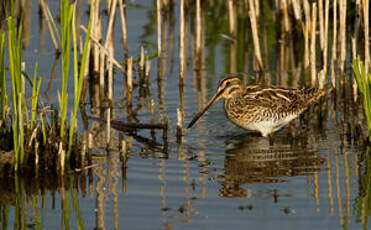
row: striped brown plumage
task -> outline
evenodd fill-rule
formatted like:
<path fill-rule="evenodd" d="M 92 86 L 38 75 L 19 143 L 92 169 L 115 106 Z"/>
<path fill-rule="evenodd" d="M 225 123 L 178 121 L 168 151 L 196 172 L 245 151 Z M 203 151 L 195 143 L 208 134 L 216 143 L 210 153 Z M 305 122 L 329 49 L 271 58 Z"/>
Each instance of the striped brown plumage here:
<path fill-rule="evenodd" d="M 320 98 L 328 93 L 332 89 L 319 89 L 315 88 L 305 89 L 296 89 L 272 86 L 252 85 L 248 86 L 244 86 L 238 77 L 230 76 L 221 80 L 216 93 L 203 110 L 196 114 L 188 126 L 189 129 L 214 102 L 221 98 L 225 98 L 224 109 L 228 118 L 234 123 L 244 129 L 258 131 L 264 136 L 271 134 L 287 124 L 294 119 Z"/>

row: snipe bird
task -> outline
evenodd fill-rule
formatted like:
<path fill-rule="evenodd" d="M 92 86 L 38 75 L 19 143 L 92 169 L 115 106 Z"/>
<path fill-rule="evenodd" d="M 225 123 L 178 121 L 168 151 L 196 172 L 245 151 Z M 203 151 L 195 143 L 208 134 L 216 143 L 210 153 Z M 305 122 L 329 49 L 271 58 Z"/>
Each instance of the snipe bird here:
<path fill-rule="evenodd" d="M 234 76 L 224 78 L 220 81 L 216 93 L 202 110 L 198 112 L 189 124 L 188 128 L 192 127 L 195 123 L 207 110 L 211 106 L 219 99 L 224 98 L 224 109 L 227 116 L 232 122 L 238 126 L 248 130 L 258 131 L 265 137 L 273 133 L 281 128 L 297 117 L 320 98 L 330 92 L 332 89 L 319 89 L 315 88 L 305 89 L 298 89 L 279 87 L 256 85 L 245 86 L 238 77 Z"/>

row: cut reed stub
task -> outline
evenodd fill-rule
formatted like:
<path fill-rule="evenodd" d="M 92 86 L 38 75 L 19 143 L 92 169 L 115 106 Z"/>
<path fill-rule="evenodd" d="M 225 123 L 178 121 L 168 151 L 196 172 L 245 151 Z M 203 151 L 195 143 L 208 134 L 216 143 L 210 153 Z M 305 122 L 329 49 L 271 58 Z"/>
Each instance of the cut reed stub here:
<path fill-rule="evenodd" d="M 183 119 L 182 112 L 178 107 L 177 110 L 177 130 L 176 135 L 177 139 L 177 143 L 181 143 L 182 141 L 182 131 Z"/>

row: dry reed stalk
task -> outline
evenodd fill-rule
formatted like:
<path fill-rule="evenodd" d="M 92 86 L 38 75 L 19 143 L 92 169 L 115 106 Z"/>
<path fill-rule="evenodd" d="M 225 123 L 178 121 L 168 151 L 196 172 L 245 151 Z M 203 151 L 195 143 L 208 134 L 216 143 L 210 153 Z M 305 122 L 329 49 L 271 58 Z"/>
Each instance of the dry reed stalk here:
<path fill-rule="evenodd" d="M 34 148 L 35 154 L 35 167 L 37 173 L 39 165 L 39 143 L 37 140 L 35 144 L 35 150 Z"/>
<path fill-rule="evenodd" d="M 145 63 L 145 68 L 144 81 L 147 86 L 149 85 L 149 74 L 151 66 L 151 62 L 148 58 Z"/>
<path fill-rule="evenodd" d="M 256 18 L 259 18 L 260 14 L 260 0 L 255 0 L 254 5 L 255 12 Z"/>
<path fill-rule="evenodd" d="M 254 53 L 258 63 L 260 70 L 260 71 L 264 71 L 264 67 L 262 61 L 259 43 L 257 26 L 256 19 L 255 6 L 254 8 L 253 0 L 247 0 L 249 4 L 249 12 L 248 12 L 250 19 L 253 37 L 254 49 Z"/>
<path fill-rule="evenodd" d="M 88 134 L 88 150 L 90 153 L 93 147 L 93 135 L 90 131 Z"/>
<path fill-rule="evenodd" d="M 288 7 L 287 7 L 288 5 L 286 0 L 281 0 L 280 3 L 280 9 L 282 13 L 283 17 L 283 26 L 284 24 L 283 28 L 285 33 L 289 33 L 291 31 L 291 27 L 288 13 Z"/>
<path fill-rule="evenodd" d="M 61 175 L 64 175 L 65 163 L 65 151 L 63 149 L 63 145 L 61 140 L 59 143 L 58 154 L 60 161 L 60 167 Z"/>
<path fill-rule="evenodd" d="M 91 38 L 94 37 L 98 41 L 101 39 L 101 23 L 99 9 L 100 11 L 100 0 L 96 0 L 91 4 L 94 4 L 94 10 L 93 14 L 92 25 Z M 100 68 L 100 58 L 101 60 L 100 48 L 98 45 L 99 42 L 96 42 L 93 45 L 93 55 L 94 59 L 93 63 L 93 68 L 94 72 L 98 73 Z M 85 30 L 85 34 L 86 32 L 88 30 Z"/>
<path fill-rule="evenodd" d="M 108 48 L 110 51 L 108 57 L 109 55 L 108 62 L 108 94 L 109 106 L 107 110 L 107 133 L 106 137 L 107 137 L 106 141 L 107 145 L 107 149 L 110 145 L 111 135 L 111 112 L 113 101 L 113 64 L 111 60 L 112 60 L 113 53 L 112 48 L 108 47 Z"/>
<path fill-rule="evenodd" d="M 201 12 L 201 0 L 196 0 L 196 39 L 196 70 L 200 70 L 201 68 L 201 35 L 202 31 Z"/>
<path fill-rule="evenodd" d="M 325 43 L 324 36 L 324 13 L 323 0 L 318 0 L 318 9 L 319 33 L 320 47 L 322 52 L 324 49 L 324 41 Z"/>
<path fill-rule="evenodd" d="M 119 5 L 121 21 L 121 25 L 123 37 L 123 44 L 124 52 L 125 62 L 127 62 L 128 58 L 128 53 L 127 36 L 127 28 L 126 17 L 126 13 L 125 9 L 126 7 L 125 0 L 119 0 Z"/>
<path fill-rule="evenodd" d="M 157 9 L 156 11 L 157 15 L 157 46 L 158 56 L 161 57 L 162 53 L 161 34 L 161 0 L 157 0 L 157 5 L 156 3 Z"/>
<path fill-rule="evenodd" d="M 363 9 L 364 27 L 365 47 L 365 69 L 366 77 L 368 77 L 368 71 L 370 67 L 370 56 L 369 37 L 369 0 L 362 0 L 363 5 Z"/>
<path fill-rule="evenodd" d="M 115 66 L 116 67 L 124 73 L 126 73 L 126 71 L 122 66 L 113 56 L 111 57 L 109 57 L 108 52 L 109 52 L 105 47 L 101 45 L 97 38 L 91 35 L 90 34 L 90 39 L 97 45 L 100 50 L 97 52 L 102 54 L 100 55 L 104 55 L 108 57 L 112 61 Z M 85 33 L 87 32 L 87 28 L 82 25 L 80 27 Z"/>
<path fill-rule="evenodd" d="M 310 22 L 310 7 L 308 1 L 309 0 L 304 0 L 303 6 L 304 8 L 305 17 L 304 34 L 304 71 L 307 72 L 309 68 L 309 40 Z"/>
<path fill-rule="evenodd" d="M 141 46 L 140 53 L 139 68 L 141 74 L 143 74 L 144 69 L 145 65 L 145 59 L 144 52 L 144 48 L 145 47 Z"/>
<path fill-rule="evenodd" d="M 101 105 L 105 96 L 104 88 L 105 83 L 104 74 L 105 71 L 104 70 L 105 57 L 106 57 L 105 53 L 103 52 L 99 52 L 100 56 L 99 54 L 100 59 L 99 66 L 99 83 L 100 93 L 99 91 L 100 96 L 100 100 L 102 101 L 100 103 Z M 100 51 L 103 49 L 103 45 L 102 48 L 101 47 Z"/>
<path fill-rule="evenodd" d="M 352 55 L 352 59 L 356 59 L 357 57 L 357 47 L 359 31 L 360 22 L 361 4 L 361 0 L 356 0 L 355 5 L 356 5 L 355 9 L 356 13 L 356 15 L 354 27 L 354 33 L 351 38 Z"/>
<path fill-rule="evenodd" d="M 48 27 L 50 35 L 52 39 L 53 44 L 57 52 L 59 52 L 59 48 L 58 43 L 55 36 L 53 29 L 53 27 L 50 20 L 47 10 L 45 0 L 40 0 L 40 5 L 45 18 L 47 22 Z"/>
<path fill-rule="evenodd" d="M 229 19 L 229 23 L 230 35 L 234 40 L 236 36 L 236 26 L 235 13 L 233 0 L 228 0 L 228 5 Z"/>
<path fill-rule="evenodd" d="M 356 9 L 356 17 L 354 27 L 354 33 L 351 37 L 351 45 L 352 55 L 352 59 L 356 59 L 357 57 L 357 47 L 359 32 L 360 21 L 361 7 L 361 0 L 356 0 L 355 5 L 356 3 L 355 11 Z M 357 86 L 356 79 L 354 78 L 352 78 L 353 83 L 352 85 L 353 93 L 353 97 L 354 103 L 357 99 L 358 91 Z"/>
<path fill-rule="evenodd" d="M 133 85 L 132 66 L 133 60 L 131 56 L 128 60 L 127 65 L 127 103 L 130 107 L 132 104 L 132 95 Z"/>
<path fill-rule="evenodd" d="M 177 129 L 176 133 L 177 139 L 177 143 L 183 142 L 182 141 L 182 134 L 183 118 L 182 112 L 178 107 L 177 110 Z"/>
<path fill-rule="evenodd" d="M 342 75 L 344 72 L 346 56 L 346 10 L 347 4 L 346 0 L 340 0 L 339 3 L 339 19 L 340 27 L 339 31 L 340 45 L 340 68 Z"/>
<path fill-rule="evenodd" d="M 179 42 L 179 47 L 180 65 L 180 73 L 179 77 L 180 77 L 179 81 L 179 85 L 181 86 L 184 85 L 185 64 L 184 44 L 185 42 L 185 29 L 184 6 L 184 0 L 180 0 L 180 23 Z"/>
<path fill-rule="evenodd" d="M 328 47 L 328 35 L 329 11 L 329 0 L 325 0 L 325 10 L 324 27 L 324 35 L 323 39 L 324 44 L 323 51 L 323 64 L 324 74 L 327 75 L 327 71 Z"/>
<path fill-rule="evenodd" d="M 116 10 L 117 4 L 117 0 L 112 0 L 111 4 L 109 6 L 109 16 L 108 25 L 106 33 L 106 38 L 104 47 L 107 49 L 109 47 L 114 47 L 109 43 L 112 43 L 113 37 L 113 25 L 115 17 Z M 107 56 L 109 56 L 111 55 L 113 59 L 113 53 Z"/>
<path fill-rule="evenodd" d="M 312 3 L 312 10 L 311 29 L 310 49 L 310 56 L 311 76 L 311 83 L 313 87 L 314 85 L 315 87 L 317 78 L 316 73 L 316 48 L 316 30 L 317 10 L 317 5 L 316 3 Z"/>
<path fill-rule="evenodd" d="M 297 21 L 301 21 L 301 12 L 300 3 L 296 2 L 299 0 L 291 0 L 291 1 L 293 8 L 295 18 Z"/>
<path fill-rule="evenodd" d="M 319 87 L 320 89 L 324 89 L 324 87 L 326 83 L 326 78 L 325 71 L 323 68 L 320 72 L 319 70 L 318 77 Z"/>
<path fill-rule="evenodd" d="M 337 44 L 337 0 L 334 0 L 333 5 L 333 40 L 332 47 L 331 66 L 331 84 L 334 89 L 336 85 L 335 72 L 335 64 L 337 49 L 336 50 Z"/>
<path fill-rule="evenodd" d="M 127 159 L 127 145 L 125 140 L 123 138 L 120 143 L 120 150 L 122 162 L 125 162 Z"/>

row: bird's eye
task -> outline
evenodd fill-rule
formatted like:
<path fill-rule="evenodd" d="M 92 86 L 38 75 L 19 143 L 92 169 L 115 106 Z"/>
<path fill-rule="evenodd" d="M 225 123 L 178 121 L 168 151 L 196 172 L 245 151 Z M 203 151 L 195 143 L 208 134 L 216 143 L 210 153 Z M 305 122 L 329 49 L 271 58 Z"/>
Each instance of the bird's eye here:
<path fill-rule="evenodd" d="M 226 86 L 230 86 L 231 83 L 230 82 L 226 82 Z"/>

